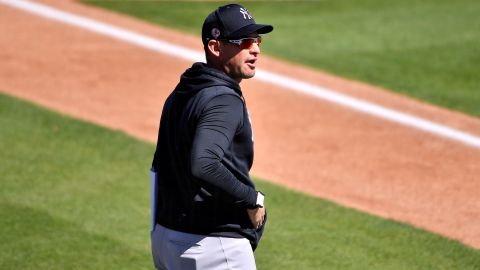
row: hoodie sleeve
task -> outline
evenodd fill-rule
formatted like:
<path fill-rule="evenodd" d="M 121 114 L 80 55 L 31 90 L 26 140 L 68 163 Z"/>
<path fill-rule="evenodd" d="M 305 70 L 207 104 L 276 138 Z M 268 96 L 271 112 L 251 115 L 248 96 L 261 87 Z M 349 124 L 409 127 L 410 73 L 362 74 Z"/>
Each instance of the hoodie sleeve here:
<path fill-rule="evenodd" d="M 221 95 L 215 97 L 209 101 L 200 116 L 193 142 L 191 157 L 191 170 L 194 177 L 203 181 L 213 188 L 218 192 L 225 193 L 220 197 L 227 198 L 240 207 L 247 207 L 251 208 L 255 207 L 257 193 L 254 188 L 243 183 L 234 176 L 225 166 L 222 162 L 225 152 L 230 146 L 236 133 L 241 126 L 243 122 L 244 113 L 243 102 L 240 98 L 234 95 Z"/>

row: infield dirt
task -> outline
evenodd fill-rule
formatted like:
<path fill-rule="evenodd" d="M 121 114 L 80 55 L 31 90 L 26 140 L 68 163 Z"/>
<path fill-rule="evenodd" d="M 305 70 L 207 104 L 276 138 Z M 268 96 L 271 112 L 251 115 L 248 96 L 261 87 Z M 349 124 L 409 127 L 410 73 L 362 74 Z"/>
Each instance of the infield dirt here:
<path fill-rule="evenodd" d="M 380 216 L 412 224 L 460 241 L 475 248 L 480 248 L 480 149 L 354 111 L 353 110 L 267 84 L 254 79 L 241 83 L 252 118 L 255 136 L 255 161 L 252 174 L 276 183 Z M 0 91 L 41 104 L 72 116 L 123 131 L 134 136 L 154 143 L 163 102 L 178 81 L 179 75 L 193 63 L 154 52 L 90 32 L 0 5 L 0 47 Z M 434 121 L 480 136 L 480 119 L 415 101 L 379 88 L 348 80 L 262 55 L 259 66 L 264 69 L 283 74 Z M 41 0 L 49 5 L 200 51 L 202 47 L 198 37 L 176 32 L 120 15 L 86 6 L 73 1 Z"/>

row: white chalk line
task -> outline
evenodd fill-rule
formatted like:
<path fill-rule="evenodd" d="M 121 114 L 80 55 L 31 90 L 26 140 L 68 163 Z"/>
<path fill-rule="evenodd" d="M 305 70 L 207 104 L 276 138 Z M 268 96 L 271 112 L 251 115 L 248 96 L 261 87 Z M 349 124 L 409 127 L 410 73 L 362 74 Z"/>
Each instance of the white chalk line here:
<path fill-rule="evenodd" d="M 480 137 L 437 123 L 412 115 L 394 110 L 386 107 L 362 100 L 319 86 L 308 83 L 283 75 L 262 70 L 257 70 L 256 78 L 262 81 L 284 88 L 309 95 L 365 113 L 381 118 L 418 129 L 446 138 L 458 141 L 480 149 Z M 169 43 L 165 41 L 131 31 L 112 25 L 56 9 L 46 5 L 32 2 L 25 0 L 0 0 L 0 3 L 44 17 L 91 31 L 158 52 L 186 60 L 191 61 L 205 61 L 204 53 Z"/>

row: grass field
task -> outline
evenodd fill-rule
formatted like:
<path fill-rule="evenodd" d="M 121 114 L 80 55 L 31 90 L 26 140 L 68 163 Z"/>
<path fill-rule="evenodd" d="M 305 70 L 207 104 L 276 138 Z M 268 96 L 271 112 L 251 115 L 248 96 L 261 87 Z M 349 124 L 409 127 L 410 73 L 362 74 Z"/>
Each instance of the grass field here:
<path fill-rule="evenodd" d="M 150 256 L 149 239 L 149 184 L 147 171 L 154 149 L 154 145 L 128 137 L 124 134 L 75 120 L 4 95 L 0 95 L 0 146 L 2 157 L 0 164 L 1 185 L 0 194 L 0 269 L 153 269 Z M 480 252 L 433 234 L 391 221 L 381 219 L 257 180 L 260 189 L 266 192 L 269 209 L 269 221 L 265 235 L 256 254 L 259 269 L 460 269 L 480 269 Z"/>
<path fill-rule="evenodd" d="M 272 23 L 275 27 L 275 31 L 268 35 L 263 45 L 263 51 L 268 54 L 358 80 L 381 86 L 419 99 L 480 117 L 480 21 L 477 17 L 480 12 L 480 1 L 470 0 L 427 0 L 423 1 L 407 0 L 386 1 L 378 0 L 338 0 L 334 1 L 246 1 L 242 3 L 250 9 L 259 23 Z M 210 11 L 227 2 L 201 1 L 81 0 L 85 2 L 135 16 L 139 18 L 199 35 L 203 20 Z"/>

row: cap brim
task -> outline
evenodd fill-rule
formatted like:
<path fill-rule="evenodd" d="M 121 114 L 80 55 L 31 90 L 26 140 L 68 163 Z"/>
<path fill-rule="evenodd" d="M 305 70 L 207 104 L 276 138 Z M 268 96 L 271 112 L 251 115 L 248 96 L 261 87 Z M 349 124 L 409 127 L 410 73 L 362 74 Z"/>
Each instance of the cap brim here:
<path fill-rule="evenodd" d="M 266 34 L 274 30 L 272 25 L 256 24 L 251 24 L 246 26 L 245 26 L 234 32 L 230 34 L 227 38 L 241 38 L 250 36 L 253 33 L 262 34 Z"/>

